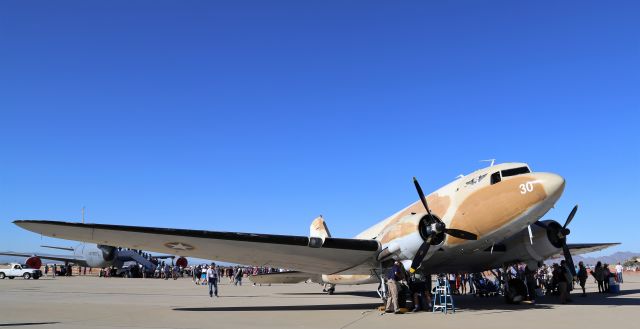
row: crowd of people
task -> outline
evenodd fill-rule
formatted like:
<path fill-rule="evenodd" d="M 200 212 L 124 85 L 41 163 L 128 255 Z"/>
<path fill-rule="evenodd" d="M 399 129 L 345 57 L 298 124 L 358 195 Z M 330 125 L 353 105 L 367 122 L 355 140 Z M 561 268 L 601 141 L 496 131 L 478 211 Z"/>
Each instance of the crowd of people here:
<path fill-rule="evenodd" d="M 599 293 L 609 293 L 614 292 L 612 287 L 623 283 L 623 268 L 619 262 L 612 271 L 610 265 L 599 262 L 593 267 L 586 267 L 583 262 L 579 262 L 575 269 L 575 276 L 565 261 L 542 266 L 537 269 L 530 269 L 526 264 L 521 264 L 479 273 L 459 273 L 439 274 L 438 277 L 447 280 L 452 295 L 472 294 L 479 296 L 518 294 L 522 299 L 512 298 L 513 302 L 535 303 L 536 297 L 545 295 L 552 296 L 558 296 L 559 302 L 563 304 L 571 302 L 570 294 L 577 284 L 580 288 L 582 297 L 586 297 L 586 283 L 591 276 L 597 284 Z M 388 291 L 388 296 L 385 311 L 399 313 L 407 299 L 413 302 L 413 311 L 426 310 L 432 308 L 432 279 L 430 275 L 408 274 L 400 263 L 396 262 L 386 275 Z M 515 285 L 514 289 L 508 289 L 509 284 Z"/>
<path fill-rule="evenodd" d="M 252 275 L 258 275 L 278 272 L 287 271 L 284 269 L 280 269 L 267 267 L 249 266 L 215 266 L 214 268 L 217 273 L 217 278 L 226 278 L 230 284 L 242 286 L 242 279 Z M 206 285 L 208 280 L 206 274 L 207 270 L 213 265 L 202 264 L 190 267 L 186 270 L 188 274 L 192 276 L 193 282 L 198 285 Z"/>

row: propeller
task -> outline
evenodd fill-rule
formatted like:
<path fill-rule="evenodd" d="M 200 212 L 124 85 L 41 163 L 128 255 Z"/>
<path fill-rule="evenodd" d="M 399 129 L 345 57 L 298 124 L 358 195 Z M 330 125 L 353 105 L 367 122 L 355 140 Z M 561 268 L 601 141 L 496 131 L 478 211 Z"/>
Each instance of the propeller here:
<path fill-rule="evenodd" d="M 575 266 L 573 261 L 572 256 L 566 242 L 566 236 L 570 235 L 570 230 L 567 228 L 568 224 L 572 221 L 578 209 L 578 205 L 575 205 L 568 217 L 564 225 L 558 234 L 559 238 L 564 238 L 562 247 L 564 256 L 568 266 L 569 266 L 570 271 L 575 278 L 576 275 Z"/>
<path fill-rule="evenodd" d="M 563 250 L 563 255 L 572 275 L 576 276 L 575 268 L 572 256 L 566 242 L 566 237 L 570 234 L 570 230 L 567 227 L 574 217 L 578 209 L 578 205 L 575 205 L 566 220 L 564 225 L 561 227 L 557 222 L 553 221 L 546 223 L 538 221 L 534 223 L 536 225 L 546 229 L 548 233 L 547 233 L 553 245 Z"/>
<path fill-rule="evenodd" d="M 477 235 L 467 231 L 456 229 L 447 228 L 445 223 L 443 222 L 437 217 L 432 214 L 428 206 L 426 198 L 422 189 L 416 178 L 414 176 L 413 180 L 415 187 L 422 203 L 427 212 L 428 216 L 425 216 L 421 219 L 424 221 L 426 238 L 416 253 L 410 267 L 410 273 L 414 273 L 424 259 L 430 247 L 434 237 L 442 233 L 458 238 L 466 240 L 477 240 Z"/>

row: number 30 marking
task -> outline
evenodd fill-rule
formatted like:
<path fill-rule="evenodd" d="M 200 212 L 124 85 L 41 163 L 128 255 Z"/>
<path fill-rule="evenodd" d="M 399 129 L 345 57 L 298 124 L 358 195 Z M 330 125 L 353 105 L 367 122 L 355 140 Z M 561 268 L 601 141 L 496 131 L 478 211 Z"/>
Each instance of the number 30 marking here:
<path fill-rule="evenodd" d="M 528 183 L 521 184 L 519 185 L 520 191 L 521 194 L 525 194 L 533 191 L 533 184 L 530 182 L 526 182 Z"/>

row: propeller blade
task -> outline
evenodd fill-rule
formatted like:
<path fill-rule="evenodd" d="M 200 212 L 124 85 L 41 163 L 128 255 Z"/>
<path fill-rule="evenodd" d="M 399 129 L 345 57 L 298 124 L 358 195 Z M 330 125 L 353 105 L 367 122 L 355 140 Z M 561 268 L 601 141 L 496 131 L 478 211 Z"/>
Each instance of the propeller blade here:
<path fill-rule="evenodd" d="M 431 213 L 427 203 L 426 198 L 416 178 L 417 177 L 413 177 L 413 181 L 420 198 L 421 201 L 428 214 L 431 215 Z"/>
<path fill-rule="evenodd" d="M 577 211 L 578 207 L 578 205 L 575 205 L 568 217 L 563 227 L 563 229 L 567 229 L 566 228 L 573 219 Z"/>
<path fill-rule="evenodd" d="M 410 269 L 410 273 L 414 273 L 419 266 L 420 266 L 430 247 L 430 239 L 425 240 L 418 250 L 413 260 L 412 261 Z"/>
<path fill-rule="evenodd" d="M 445 233 L 457 238 L 467 240 L 477 240 L 477 235 L 473 233 L 467 231 L 456 229 L 445 229 Z"/>
<path fill-rule="evenodd" d="M 566 263 L 570 270 L 570 271 L 575 278 L 576 275 L 575 266 L 573 261 L 572 256 L 568 247 L 566 243 L 564 244 L 563 245 L 563 251 Z"/>
<path fill-rule="evenodd" d="M 528 230 L 530 241 L 531 246 L 533 243 L 533 236 L 531 226 L 532 225 L 528 225 Z"/>

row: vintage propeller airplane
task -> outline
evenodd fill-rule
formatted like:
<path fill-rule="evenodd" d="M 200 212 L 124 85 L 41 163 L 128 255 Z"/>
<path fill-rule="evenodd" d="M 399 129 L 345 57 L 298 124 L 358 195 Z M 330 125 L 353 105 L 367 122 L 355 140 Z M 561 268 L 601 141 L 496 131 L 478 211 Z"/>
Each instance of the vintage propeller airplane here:
<path fill-rule="evenodd" d="M 563 253 L 572 269 L 571 253 L 584 253 L 603 249 L 616 243 L 567 244 L 568 226 L 576 212 L 576 206 L 563 226 L 552 220 L 538 221 L 555 205 L 565 189 L 565 180 L 557 174 L 531 171 L 526 163 L 504 163 L 487 167 L 461 177 L 426 196 L 415 178 L 414 183 L 420 200 L 378 223 L 351 239 L 331 237 L 323 218 L 312 221 L 310 237 L 193 230 L 35 220 L 15 220 L 15 224 L 25 229 L 44 235 L 58 238 L 140 249 L 249 265 L 287 268 L 297 271 L 257 278 L 266 282 L 290 282 L 296 278 L 314 278 L 328 284 L 357 284 L 381 282 L 385 272 L 395 260 L 400 260 L 407 270 L 428 273 L 477 272 L 497 268 L 508 264 L 524 262 L 535 267 L 545 259 Z"/>

